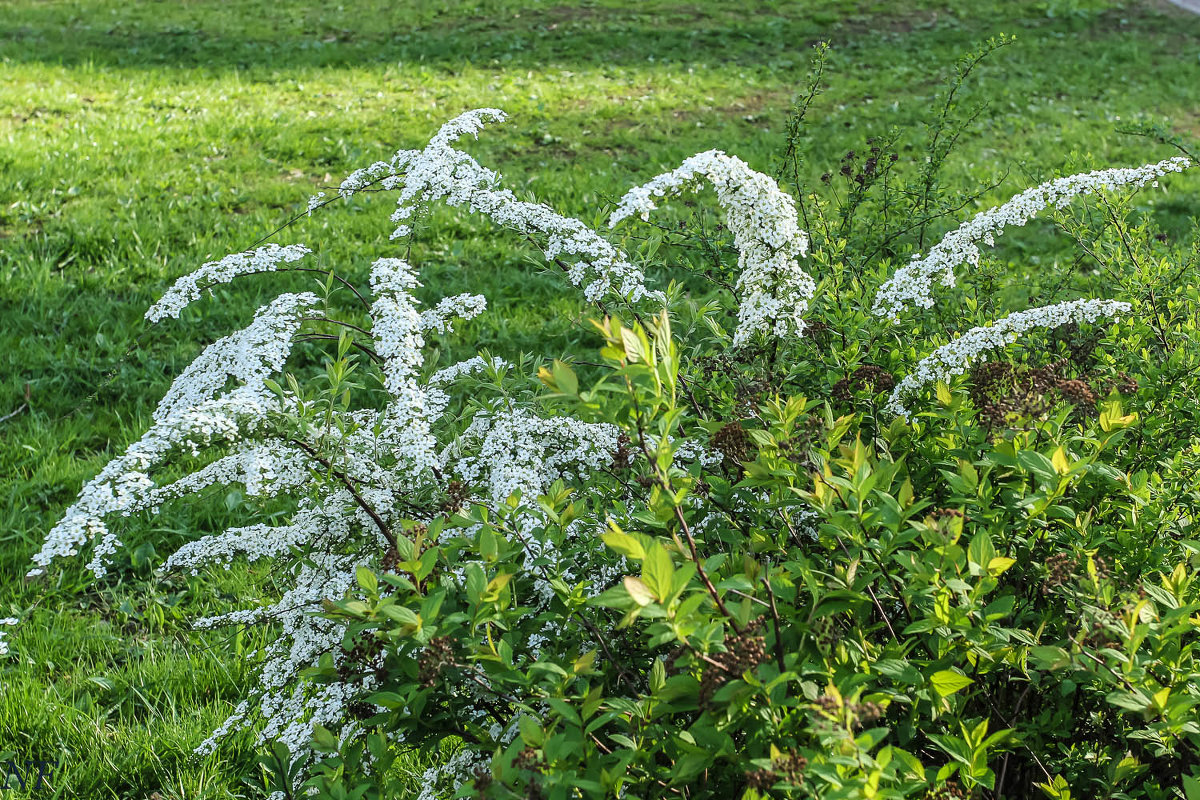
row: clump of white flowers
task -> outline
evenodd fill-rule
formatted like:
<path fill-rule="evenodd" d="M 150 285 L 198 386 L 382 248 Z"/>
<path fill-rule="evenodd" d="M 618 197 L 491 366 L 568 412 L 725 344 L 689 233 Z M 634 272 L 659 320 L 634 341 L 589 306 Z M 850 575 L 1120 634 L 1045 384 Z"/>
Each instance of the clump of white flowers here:
<path fill-rule="evenodd" d="M 305 311 L 319 302 L 314 294 L 284 294 L 258 311 L 249 327 L 209 345 L 172 384 L 154 412 L 155 424 L 84 487 L 78 499 L 48 534 L 29 575 L 40 575 L 54 558 L 76 556 L 89 541 L 99 540 L 88 568 L 101 577 L 106 571 L 106 560 L 121 544 L 107 526 L 106 517 L 155 508 L 167 499 L 188 494 L 204 486 L 246 480 L 265 491 L 273 483 L 291 476 L 271 451 L 244 447 L 193 475 L 162 488 L 149 473 L 163 464 L 171 453 L 181 451 L 195 454 L 212 446 L 239 443 L 261 428 L 272 395 L 265 381 L 284 367 Z M 223 392 L 231 380 L 236 384 Z M 284 456 L 283 464 L 294 460 Z"/>
<path fill-rule="evenodd" d="M 300 673 L 325 659 L 344 664 L 345 624 L 315 614 L 325 602 L 355 594 L 358 568 L 374 569 L 397 550 L 396 532 L 403 524 L 431 522 L 439 512 L 413 498 L 448 497 L 450 481 L 468 486 L 472 503 L 500 508 L 517 494 L 523 500 L 511 516 L 521 534 L 540 524 L 535 500 L 558 480 L 586 493 L 591 475 L 630 466 L 617 426 L 543 414 L 511 397 L 479 397 L 459 383 L 482 372 L 503 376 L 515 368 L 501 358 L 479 355 L 432 372 L 426 340 L 486 311 L 486 297 L 462 293 L 423 307 L 414 292 L 421 287 L 419 268 L 405 259 L 385 256 L 369 266 L 370 301 L 344 282 L 364 303 L 369 328 L 352 327 L 369 337 L 382 388 L 373 405 L 332 411 L 315 425 L 298 391 L 280 389 L 293 345 L 309 325 L 329 322 L 315 293 L 283 294 L 257 311 L 247 327 L 211 344 L 177 377 L 158 405 L 150 429 L 88 482 L 43 543 L 29 575 L 42 574 L 54 560 L 91 552 L 88 568 L 102 578 L 120 542 L 110 518 L 148 511 L 216 485 L 240 484 L 251 497 L 293 497 L 292 515 L 282 524 L 250 524 L 202 534 L 169 556 L 165 569 L 193 572 L 242 560 L 279 559 L 289 582 L 276 602 L 197 620 L 197 627 L 274 623 L 282 633 L 266 646 L 255 692 L 200 749 L 209 751 L 226 732 L 258 724 L 260 741 L 282 740 L 298 760 L 306 756 L 316 724 L 354 733 L 345 707 L 373 689 L 371 676 L 320 684 L 301 680 Z M 453 145 L 505 114 L 483 108 L 452 119 L 421 150 L 405 150 L 349 175 L 340 187 L 343 198 L 375 186 L 398 193 L 394 238 L 410 236 L 419 213 L 435 201 L 479 213 L 537 243 L 590 301 L 665 301 L 622 250 L 580 221 L 499 188 L 500 176 Z M 738 250 L 740 300 L 734 346 L 761 336 L 785 338 L 802 335 L 816 283 L 798 264 L 809 248 L 792 199 L 771 179 L 721 151 L 709 151 L 627 193 L 609 219 L 610 227 L 633 214 L 646 218 L 657 200 L 705 180 L 713 186 Z M 1123 185 L 1139 185 L 1188 164 L 1181 158 L 1142 168 L 1091 173 L 1038 186 L 966 224 L 889 280 L 876 303 L 877 312 L 894 317 L 909 304 L 928 305 L 932 275 L 952 282 L 954 265 L 979 258 L 977 243 L 1075 195 Z M 904 401 L 928 383 L 958 375 L 980 353 L 1012 344 L 1024 331 L 1117 316 L 1130 305 L 1110 300 L 1082 300 L 1019 312 L 938 348 L 895 388 L 888 408 L 907 417 Z M 205 264 L 177 281 L 145 315 L 151 322 L 176 316 L 208 288 L 250 274 L 280 270 L 311 253 L 308 247 L 270 245 Z M 560 574 L 591 581 L 588 591 L 599 592 L 622 574 L 598 544 L 584 562 L 566 565 Z M 703 439 L 671 438 L 678 462 L 712 469 L 724 461 Z M 162 475 L 173 454 L 208 460 L 186 476 L 165 483 Z M 605 529 L 606 518 L 580 516 L 565 534 L 577 543 Z M 478 755 L 466 750 L 430 777 L 462 774 Z M 524 545 L 530 561 L 542 565 L 557 554 L 543 542 Z M 807 532 L 808 512 L 797 506 L 781 511 Z M 461 399 L 465 412 L 448 414 L 452 399 Z M 553 594 L 548 581 L 540 582 L 534 595 Z"/>
<path fill-rule="evenodd" d="M 1171 172 L 1180 172 L 1192 165 L 1187 157 L 1174 157 L 1163 161 L 1134 168 L 1119 168 L 1095 171 L 1059 178 L 1025 190 L 1000 206 L 983 211 L 948 234 L 923 257 L 915 256 L 911 262 L 899 268 L 877 293 L 873 306 L 874 313 L 897 322 L 900 314 L 911 306 L 930 308 L 934 302 L 930 293 L 934 280 L 938 278 L 944 286 L 955 286 L 954 268 L 965 263 L 977 266 L 980 256 L 979 242 L 993 247 L 997 236 L 1008 226 L 1022 226 L 1047 207 L 1063 208 L 1077 196 L 1126 187 L 1140 188 Z"/>
<path fill-rule="evenodd" d="M 542 418 L 525 409 L 501 409 L 477 412 L 468 427 L 447 453 L 447 459 L 452 461 L 454 470 L 467 484 L 489 486 L 493 503 L 502 504 L 512 495 L 519 493 L 526 497 L 535 496 L 557 478 L 580 479 L 610 464 L 618 444 L 618 431 L 615 426 L 603 423 L 587 423 L 568 417 Z"/>
<path fill-rule="evenodd" d="M 694 188 L 702 177 L 713 185 L 739 254 L 737 288 L 743 294 L 738 313 L 738 324 L 733 338 L 734 346 L 744 345 L 756 333 L 785 337 L 802 334 L 806 324 L 804 318 L 816 287 L 811 277 L 799 267 L 798 259 L 807 253 L 808 237 L 799 225 L 794 198 L 782 191 L 773 179 L 752 169 L 743 160 L 713 149 L 688 158 L 679 167 L 627 192 L 609 218 L 610 228 L 634 214 L 645 220 L 656 206 L 654 199 Z"/>
<path fill-rule="evenodd" d="M 276 244 L 268 244 L 252 251 L 230 254 L 219 260 L 207 263 L 176 281 L 146 313 L 145 318 L 153 323 L 165 318 L 176 318 L 185 307 L 200 297 L 204 290 L 220 284 L 228 283 L 238 276 L 276 271 L 284 264 L 293 263 L 311 253 L 310 249 L 302 245 L 281 246 Z"/>
<path fill-rule="evenodd" d="M 1082 322 L 1092 323 L 1103 317 L 1113 318 L 1130 310 L 1130 304 L 1121 301 L 1089 299 L 1064 302 L 1013 313 L 989 325 L 972 328 L 953 341 L 938 348 L 918 363 L 913 371 L 895 386 L 887 405 L 887 411 L 908 418 L 909 412 L 903 402 L 928 384 L 940 381 L 947 382 L 953 377 L 964 373 L 967 367 L 983 353 L 1012 345 L 1024 333 L 1034 328 L 1052 328 Z"/>
<path fill-rule="evenodd" d="M 410 236 L 413 222 L 419 211 L 438 201 L 490 217 L 497 223 L 525 235 L 543 240 L 544 257 L 561 265 L 573 285 L 581 287 L 588 301 L 597 301 L 611 292 L 634 302 L 646 296 L 660 300 L 662 296 L 645 288 L 643 272 L 629 261 L 625 254 L 581 221 L 561 214 L 544 204 L 518 200 L 510 190 L 497 188 L 502 176 L 482 166 L 468 154 L 451 146 L 467 134 L 476 136 L 486 123 L 503 121 L 507 116 L 499 109 L 479 109 L 465 113 L 445 124 L 423 150 L 401 150 L 389 162 L 377 162 L 348 176 L 339 190 L 347 197 L 377 181 L 385 188 L 399 188 L 398 206 L 391 219 L 399 224 L 391 238 Z"/>

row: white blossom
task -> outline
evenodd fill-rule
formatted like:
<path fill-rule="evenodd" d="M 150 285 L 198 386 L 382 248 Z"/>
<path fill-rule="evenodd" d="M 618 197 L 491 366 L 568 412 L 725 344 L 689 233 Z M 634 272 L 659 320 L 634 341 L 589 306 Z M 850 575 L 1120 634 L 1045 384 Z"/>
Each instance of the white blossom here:
<path fill-rule="evenodd" d="M 469 320 L 484 312 L 487 306 L 486 297 L 476 294 L 461 294 L 454 296 L 443 298 L 435 307 L 422 312 L 420 319 L 420 329 L 425 330 L 435 330 L 441 334 L 452 332 L 452 322 L 455 318 Z"/>
<path fill-rule="evenodd" d="M 1064 325 L 1083 322 L 1092 323 L 1102 317 L 1114 318 L 1130 310 L 1130 303 L 1109 300 L 1087 299 L 1066 302 L 1031 309 L 1011 314 L 991 324 L 971 329 L 953 341 L 938 348 L 918 363 L 912 372 L 895 386 L 887 404 L 887 410 L 906 418 L 911 415 L 904 403 L 907 398 L 917 393 L 924 386 L 939 381 L 947 382 L 954 376 L 961 375 L 976 358 L 987 351 L 1003 348 L 1013 343 L 1024 333 L 1034 328 L 1054 328 Z"/>
<path fill-rule="evenodd" d="M 292 263 L 311 253 L 310 249 L 303 245 L 287 245 L 268 244 L 253 251 L 230 254 L 219 260 L 206 263 L 198 269 L 178 279 L 146 313 L 145 318 L 153 323 L 167 317 L 177 318 L 185 307 L 200 297 L 204 289 L 229 282 L 241 275 L 277 271 L 281 264 Z"/>
<path fill-rule="evenodd" d="M 980 255 L 979 242 L 994 247 L 996 237 L 1007 227 L 1024 225 L 1037 214 L 1048 207 L 1064 208 L 1074 197 L 1131 186 L 1139 188 L 1170 172 L 1180 172 L 1192 165 L 1187 157 L 1175 157 L 1160 162 L 1135 168 L 1120 168 L 1096 171 L 1059 178 L 1025 190 L 1002 205 L 982 212 L 949 233 L 923 257 L 914 255 L 912 262 L 899 268 L 877 293 L 873 306 L 874 313 L 895 321 L 910 305 L 929 309 L 934 303 L 930 293 L 934 279 L 939 277 L 942 284 L 948 287 L 956 285 L 954 269 L 963 263 L 978 266 Z"/>
<path fill-rule="evenodd" d="M 500 504 L 517 492 L 528 500 L 539 496 L 557 479 L 577 479 L 610 464 L 618 442 L 618 429 L 606 423 L 587 423 L 568 417 L 542 418 L 525 409 L 478 411 L 467 430 L 448 449 L 445 459 L 468 485 L 485 487 L 493 502 Z"/>
<path fill-rule="evenodd" d="M 347 198 L 377 182 L 388 184 L 386 188 L 394 188 L 393 182 L 407 162 L 418 151 L 401 150 L 396 153 L 389 162 L 378 161 L 367 167 L 357 170 L 346 177 L 339 188 L 339 196 Z M 309 200 L 310 208 L 321 202 L 319 195 Z"/>
<path fill-rule="evenodd" d="M 690 462 L 698 462 L 704 469 L 711 469 L 720 465 L 725 458 L 722 453 L 711 448 L 701 441 L 684 439 L 679 441 L 671 440 L 674 447 L 673 457 L 676 462 L 685 465 Z"/>
<path fill-rule="evenodd" d="M 0 631 L 0 656 L 7 655 L 9 651 L 9 646 L 6 640 L 8 633 L 7 631 Z M 9 617 L 0 619 L 0 626 L 14 626 L 20 623 L 17 618 Z"/>
<path fill-rule="evenodd" d="M 701 177 L 711 183 L 726 214 L 726 221 L 739 253 L 737 288 L 742 294 L 734 340 L 734 346 L 745 344 L 753 334 L 761 332 L 781 337 L 801 335 L 805 327 L 804 316 L 815 291 L 813 279 L 799 267 L 798 259 L 807 253 L 808 237 L 799 225 L 794 199 L 780 189 L 773 179 L 752 169 L 744 161 L 713 149 L 688 158 L 679 167 L 627 192 L 609 218 L 610 227 L 635 214 L 645 220 L 656 207 L 655 199 L 695 187 Z"/>
<path fill-rule="evenodd" d="M 269 394 L 264 381 L 285 362 L 303 310 L 318 301 L 312 294 L 286 294 L 259 310 L 250 326 L 209 346 L 172 384 L 154 412 L 154 425 L 82 488 L 79 497 L 47 535 L 29 575 L 40 575 L 54 558 L 75 556 L 88 541 L 99 541 L 97 553 L 88 566 L 100 577 L 105 573 L 104 559 L 121 544 L 104 522 L 112 513 L 126 515 L 158 505 L 165 496 L 148 474 L 176 449 L 194 454 L 217 443 L 233 443 L 261 424 Z M 220 394 L 232 378 L 236 386 Z"/>
<path fill-rule="evenodd" d="M 481 754 L 469 747 L 462 747 L 445 764 L 435 765 L 424 771 L 421 780 L 422 789 L 416 800 L 440 800 L 454 796 L 461 785 L 473 778 L 473 772 L 476 767 L 485 765 L 490 761 L 489 757 Z"/>
<path fill-rule="evenodd" d="M 215 397 L 230 380 L 235 380 L 242 389 L 243 403 L 254 399 L 265 403 L 272 395 L 265 383 L 267 378 L 281 370 L 291 351 L 293 340 L 303 321 L 303 312 L 319 303 L 318 297 L 310 293 L 280 295 L 268 305 L 260 308 L 249 326 L 210 345 L 175 379 L 154 412 L 154 419 L 159 423 Z"/>
<path fill-rule="evenodd" d="M 544 258 L 562 265 L 570 282 L 583 288 L 586 299 L 596 302 L 612 291 L 633 301 L 646 297 L 662 299 L 662 294 L 645 289 L 643 272 L 629 261 L 627 256 L 580 220 L 560 214 L 544 204 L 518 200 L 510 190 L 497 188 L 502 176 L 484 167 L 467 154 L 451 146 L 464 135 L 476 135 L 486 123 L 506 119 L 501 110 L 484 108 L 467 112 L 447 122 L 421 151 L 399 151 L 390 162 L 379 162 L 350 176 L 343 184 L 343 194 L 347 196 L 385 175 L 385 188 L 399 188 L 398 206 L 391 219 L 398 224 L 393 239 L 411 234 L 411 221 L 420 209 L 438 201 L 490 217 L 496 223 L 525 235 L 543 239 Z"/>
<path fill-rule="evenodd" d="M 487 359 L 481 356 L 476 356 L 457 363 L 436 372 L 430 377 L 428 383 L 432 385 L 440 385 L 450 383 L 465 375 L 481 371 L 485 369 L 501 370 L 511 366 L 508 362 L 501 358 L 495 357 Z"/>

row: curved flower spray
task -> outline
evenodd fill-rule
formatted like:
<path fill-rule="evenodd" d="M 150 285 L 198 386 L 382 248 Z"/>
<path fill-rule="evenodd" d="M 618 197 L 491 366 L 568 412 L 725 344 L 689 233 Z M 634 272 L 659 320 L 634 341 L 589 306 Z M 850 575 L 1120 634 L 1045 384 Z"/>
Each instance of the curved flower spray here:
<path fill-rule="evenodd" d="M 609 219 L 609 228 L 635 214 L 646 220 L 656 207 L 654 199 L 694 188 L 702 177 L 714 187 L 739 253 L 737 287 L 744 295 L 738 310 L 738 323 L 733 339 L 734 346 L 745 345 L 755 333 L 784 337 L 802 334 L 805 327 L 804 318 L 816 288 L 813 279 L 799 267 L 798 259 L 808 252 L 808 236 L 799 226 L 794 198 L 782 191 L 773 179 L 752 169 L 743 161 L 715 149 L 690 157 L 679 167 L 627 192 Z"/>
<path fill-rule="evenodd" d="M 1001 349 L 1016 342 L 1020 335 L 1034 328 L 1052 328 L 1080 322 L 1094 323 L 1102 317 L 1114 318 L 1130 310 L 1130 303 L 1108 300 L 1075 300 L 1031 309 L 1011 314 L 989 325 L 972 328 L 953 341 L 938 348 L 918 363 L 912 372 L 895 386 L 886 409 L 906 419 L 910 414 L 903 401 L 928 384 L 940 381 L 946 382 L 955 376 L 963 374 L 968 366 L 980 355 L 990 350 Z"/>
<path fill-rule="evenodd" d="M 900 267 L 880 289 L 873 304 L 873 312 L 897 322 L 900 314 L 912 307 L 930 308 L 935 304 L 930 291 L 936 278 L 948 288 L 956 284 L 954 269 L 965 262 L 978 267 L 980 255 L 979 242 L 992 246 L 1005 227 L 1023 225 L 1047 207 L 1064 208 L 1077 196 L 1127 187 L 1140 188 L 1169 173 L 1183 171 L 1192 165 L 1187 157 L 1175 157 L 1163 161 L 1134 168 L 1119 168 L 1082 173 L 1056 179 L 1025 190 L 1000 206 L 983 211 L 948 234 L 923 257 L 915 255 L 910 263 Z"/>

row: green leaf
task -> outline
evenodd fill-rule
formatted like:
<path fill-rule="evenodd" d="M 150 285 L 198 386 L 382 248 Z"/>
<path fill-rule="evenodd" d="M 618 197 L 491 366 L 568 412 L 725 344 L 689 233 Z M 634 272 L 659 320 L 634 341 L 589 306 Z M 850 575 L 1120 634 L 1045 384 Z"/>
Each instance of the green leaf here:
<path fill-rule="evenodd" d="M 625 589 L 637 605 L 642 606 L 646 606 L 655 601 L 654 594 L 640 578 L 633 576 L 626 576 L 623 581 Z"/>
<path fill-rule="evenodd" d="M 312 734 L 312 739 L 315 749 L 321 752 L 330 753 L 336 753 L 338 750 L 338 740 L 336 736 L 326 728 L 320 725 L 316 725 L 313 729 Z"/>
<path fill-rule="evenodd" d="M 368 568 L 360 565 L 356 570 L 356 578 L 359 585 L 369 594 L 376 594 L 378 589 L 378 579 L 374 572 Z"/>
<path fill-rule="evenodd" d="M 518 716 L 518 726 L 520 734 L 522 740 L 527 746 L 536 748 L 540 746 L 544 740 L 544 733 L 542 728 L 532 717 L 525 715 Z"/>
<path fill-rule="evenodd" d="M 925 770 L 923 765 L 917 757 L 910 753 L 897 747 L 890 747 L 890 752 L 895 759 L 904 764 L 907 772 L 915 776 L 922 781 L 925 779 Z"/>
<path fill-rule="evenodd" d="M 531 673 L 535 671 L 545 673 L 559 677 L 566 678 L 571 677 L 562 666 L 554 662 L 548 661 L 538 661 L 530 665 L 529 672 Z"/>
<path fill-rule="evenodd" d="M 1071 466 L 1069 458 L 1064 450 L 1060 445 L 1051 456 L 1051 463 L 1055 470 L 1060 475 L 1064 475 L 1070 472 Z"/>
<path fill-rule="evenodd" d="M 1071 664 L 1071 656 L 1063 647 L 1044 645 L 1030 648 L 1029 655 L 1042 670 L 1055 671 Z"/>
<path fill-rule="evenodd" d="M 663 602 L 672 594 L 675 569 L 669 553 L 661 544 L 648 549 L 643 564 L 643 571 L 642 580 L 659 602 Z"/>
<path fill-rule="evenodd" d="M 419 626 L 421 622 L 420 617 L 410 609 L 403 606 L 391 605 L 383 606 L 381 610 L 384 616 L 406 625 Z"/>
<path fill-rule="evenodd" d="M 646 556 L 645 548 L 638 539 L 617 528 L 615 524 L 610 522 L 610 530 L 600 536 L 606 545 L 628 559 L 641 562 Z"/>
<path fill-rule="evenodd" d="M 650 681 L 650 688 L 652 693 L 657 693 L 666 685 L 666 679 L 665 664 L 661 658 L 655 660 L 651 668 Z"/>
<path fill-rule="evenodd" d="M 472 605 L 478 604 L 487 584 L 487 579 L 481 566 L 474 562 L 467 565 L 465 572 L 466 576 L 466 585 L 468 598 Z"/>
<path fill-rule="evenodd" d="M 985 529 L 981 529 L 971 540 L 968 549 L 968 556 L 971 563 L 985 568 L 997 556 L 989 535 Z"/>
<path fill-rule="evenodd" d="M 627 358 L 629 362 L 645 361 L 646 350 L 643 346 L 644 337 L 640 337 L 633 330 L 626 328 L 621 328 L 620 333 L 621 341 Z"/>
<path fill-rule="evenodd" d="M 1069 800 L 1072 796 L 1067 782 L 1062 775 L 1055 775 L 1051 782 L 1035 784 L 1037 788 L 1041 789 L 1045 795 L 1053 800 Z"/>
<path fill-rule="evenodd" d="M 488 584 L 485 591 L 481 596 L 481 599 L 486 602 L 495 602 L 500 596 L 502 591 L 511 581 L 514 575 L 509 573 L 498 573 Z"/>
<path fill-rule="evenodd" d="M 1153 701 L 1140 690 L 1129 691 L 1115 690 L 1106 695 L 1106 700 L 1111 704 L 1131 711 L 1143 713 L 1153 708 Z"/>
<path fill-rule="evenodd" d="M 1200 779 L 1190 775 L 1184 775 L 1182 779 L 1186 800 L 1200 800 Z"/>
<path fill-rule="evenodd" d="M 919 685 L 923 681 L 919 670 L 909 662 L 897 659 L 883 659 L 872 665 L 875 671 L 897 682 L 912 685 Z"/>
<path fill-rule="evenodd" d="M 1002 574 L 1014 564 L 1016 563 L 1016 559 L 1005 557 L 994 557 L 986 565 L 988 573 L 993 577 L 997 577 Z"/>
<path fill-rule="evenodd" d="M 638 750 L 640 749 L 635 741 L 623 734 L 613 733 L 608 736 L 609 740 L 618 744 L 625 748 L 632 750 Z"/>
<path fill-rule="evenodd" d="M 572 705 L 564 700 L 557 698 L 547 698 L 545 702 L 562 718 L 576 726 L 582 726 L 582 722 L 578 712 Z"/>
<path fill-rule="evenodd" d="M 952 670 L 942 670 L 931 675 L 930 681 L 934 689 L 939 695 L 944 697 L 952 695 L 973 683 L 973 679 Z"/>
<path fill-rule="evenodd" d="M 552 374 L 555 382 L 559 390 L 565 394 L 574 395 L 578 394 L 578 379 L 574 371 L 566 364 L 556 359 L 553 363 L 552 370 Z"/>
<path fill-rule="evenodd" d="M 953 400 L 953 396 L 949 387 L 945 382 L 938 380 L 935 387 L 936 397 L 939 403 L 944 406 L 948 406 L 952 404 Z"/>
<path fill-rule="evenodd" d="M 1044 455 L 1032 450 L 1023 450 L 1018 455 L 1018 461 L 1026 470 L 1035 474 L 1045 483 L 1053 483 L 1057 478 L 1058 474 L 1051 460 Z"/>
<path fill-rule="evenodd" d="M 671 785 L 679 785 L 690 781 L 698 776 L 713 763 L 713 754 L 701 751 L 694 751 L 686 754 L 676 762 L 672 769 Z"/>

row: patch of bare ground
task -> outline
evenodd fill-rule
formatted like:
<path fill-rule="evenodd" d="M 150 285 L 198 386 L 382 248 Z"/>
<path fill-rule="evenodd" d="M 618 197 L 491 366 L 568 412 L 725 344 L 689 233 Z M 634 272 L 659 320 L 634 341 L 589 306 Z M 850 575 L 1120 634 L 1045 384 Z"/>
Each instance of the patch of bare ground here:
<path fill-rule="evenodd" d="M 915 10 L 905 14 L 872 13 L 864 8 L 860 12 L 848 15 L 834 24 L 838 38 L 848 36 L 857 37 L 867 35 L 884 33 L 897 34 L 907 34 L 915 31 L 935 28 L 941 23 L 955 20 L 954 14 L 949 9 L 933 9 Z"/>
<path fill-rule="evenodd" d="M 728 21 L 731 17 L 742 19 L 769 16 L 781 16 L 780 12 L 769 7 L 758 7 L 752 4 L 739 8 L 735 15 L 714 13 L 713 8 L 687 4 L 654 9 L 653 18 L 660 24 L 693 23 L 705 20 L 719 20 Z M 594 6 L 578 6 L 564 4 L 545 9 L 523 11 L 522 16 L 559 24 L 619 17 L 628 19 L 650 14 L 636 11 L 636 4 L 631 4 L 626 8 L 598 8 Z"/>

